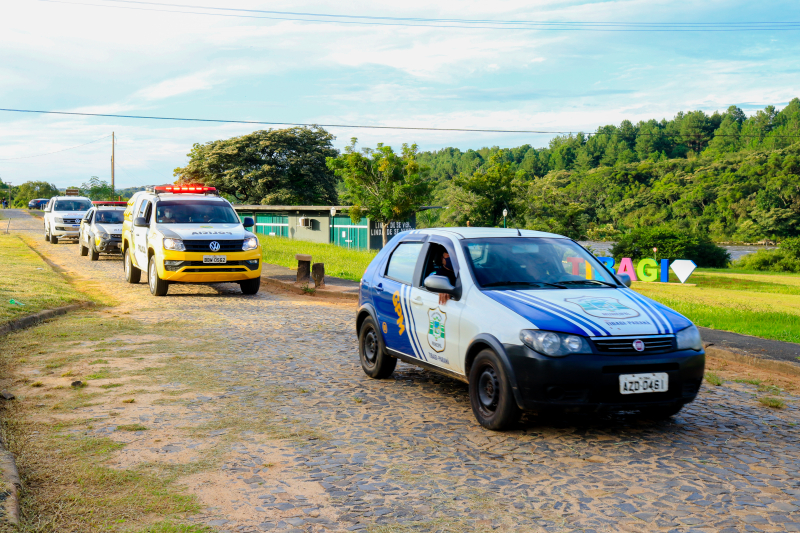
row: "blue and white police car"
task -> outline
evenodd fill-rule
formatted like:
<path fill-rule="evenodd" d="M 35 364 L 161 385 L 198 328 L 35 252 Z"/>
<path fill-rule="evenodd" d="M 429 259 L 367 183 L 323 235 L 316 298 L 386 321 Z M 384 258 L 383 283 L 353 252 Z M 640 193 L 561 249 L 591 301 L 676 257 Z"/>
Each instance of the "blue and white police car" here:
<path fill-rule="evenodd" d="M 617 276 L 577 243 L 565 236 L 528 230 L 481 228 L 445 228 L 407 231 L 396 235 L 371 262 L 361 281 L 356 324 L 361 365 L 368 377 L 385 378 L 392 374 L 398 359 L 467 382 L 472 409 L 480 424 L 496 431 L 513 425 L 522 411 L 638 411 L 652 417 L 670 417 L 696 397 L 703 378 L 705 355 L 698 329 L 684 316 L 631 290 L 628 276 Z"/>

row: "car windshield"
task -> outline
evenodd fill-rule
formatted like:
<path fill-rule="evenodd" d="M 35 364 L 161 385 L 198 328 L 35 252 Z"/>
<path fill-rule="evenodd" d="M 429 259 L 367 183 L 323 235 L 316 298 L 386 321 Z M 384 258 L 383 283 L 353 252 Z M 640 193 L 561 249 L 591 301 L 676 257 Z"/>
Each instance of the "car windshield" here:
<path fill-rule="evenodd" d="M 60 199 L 55 201 L 55 204 L 53 210 L 56 211 L 86 211 L 91 208 L 91 204 L 88 200 L 72 199 Z"/>
<path fill-rule="evenodd" d="M 95 223 L 106 223 L 119 224 L 123 223 L 123 219 L 124 211 L 120 210 L 100 210 L 96 212 Z"/>
<path fill-rule="evenodd" d="M 599 261 L 570 239 L 536 238 L 518 237 L 520 238 L 490 238 L 465 240 L 463 246 L 477 282 L 482 288 L 505 289 L 534 288 L 547 289 L 582 288 L 618 286 L 618 284 L 605 269 Z"/>
<path fill-rule="evenodd" d="M 208 223 L 221 223 L 238 224 L 240 220 L 234 211 L 227 203 L 211 201 L 199 201 L 171 202 L 158 202 L 156 209 L 156 222 L 161 223 L 187 224 Z"/>

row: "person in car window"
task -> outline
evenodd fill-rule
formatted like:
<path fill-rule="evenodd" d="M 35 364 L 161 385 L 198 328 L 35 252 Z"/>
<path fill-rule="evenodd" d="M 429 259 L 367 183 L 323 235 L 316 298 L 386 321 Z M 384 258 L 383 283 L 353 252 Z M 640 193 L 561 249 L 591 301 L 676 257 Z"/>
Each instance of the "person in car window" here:
<path fill-rule="evenodd" d="M 455 285 L 456 281 L 456 276 L 449 253 L 443 248 L 438 260 L 434 264 L 434 269 L 431 275 L 439 275 L 447 277 L 451 284 L 451 285 Z M 449 294 L 443 293 L 439 293 L 439 305 L 446 305 L 446 303 L 451 297 Z"/>

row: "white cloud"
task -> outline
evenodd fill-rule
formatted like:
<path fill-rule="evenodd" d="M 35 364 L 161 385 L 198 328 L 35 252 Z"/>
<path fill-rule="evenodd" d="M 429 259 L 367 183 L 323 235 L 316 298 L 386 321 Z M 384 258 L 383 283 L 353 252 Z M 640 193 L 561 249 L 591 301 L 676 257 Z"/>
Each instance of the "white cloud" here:
<path fill-rule="evenodd" d="M 211 89 L 214 85 L 214 71 L 209 72 L 202 72 L 166 80 L 142 89 L 135 93 L 134 97 L 142 98 L 146 100 L 160 100 L 192 92 Z M 219 84 L 219 79 L 215 81 Z"/>

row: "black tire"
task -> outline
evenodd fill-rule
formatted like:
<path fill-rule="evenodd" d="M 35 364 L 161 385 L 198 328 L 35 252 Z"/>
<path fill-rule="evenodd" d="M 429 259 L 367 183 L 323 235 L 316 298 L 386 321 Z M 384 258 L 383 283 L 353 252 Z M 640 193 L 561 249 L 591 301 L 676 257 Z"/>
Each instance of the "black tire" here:
<path fill-rule="evenodd" d="M 241 289 L 242 293 L 246 295 L 250 295 L 257 294 L 260 288 L 261 278 L 259 277 L 239 282 Z"/>
<path fill-rule="evenodd" d="M 50 243 L 53 244 L 58 244 L 58 237 L 57 237 L 51 233 L 50 236 Z"/>
<path fill-rule="evenodd" d="M 167 294 L 168 290 L 168 282 L 159 278 L 157 271 L 155 255 L 154 255 L 149 258 L 148 275 L 148 283 L 152 296 L 163 296 Z"/>
<path fill-rule="evenodd" d="M 80 248 L 80 255 L 83 256 L 87 256 L 89 251 L 87 247 L 82 244 L 81 245 L 79 240 Z"/>
<path fill-rule="evenodd" d="M 372 317 L 369 317 L 364 320 L 359 333 L 359 355 L 362 368 L 369 377 L 376 379 L 384 379 L 389 377 L 393 372 L 397 363 L 397 359 L 387 354 L 385 348 L 382 337 Z"/>
<path fill-rule="evenodd" d="M 90 255 L 90 260 L 93 261 L 98 261 L 100 255 L 96 248 L 94 244 L 91 244 Z"/>
<path fill-rule="evenodd" d="M 677 414 L 683 409 L 684 404 L 673 404 L 673 405 L 653 407 L 643 407 L 639 412 L 642 417 L 654 420 L 662 420 L 667 419 Z"/>
<path fill-rule="evenodd" d="M 477 355 L 470 370 L 469 379 L 469 394 L 473 413 L 480 424 L 484 427 L 491 430 L 502 430 L 513 426 L 518 420 L 521 413 L 513 394 L 510 383 L 500 358 L 491 349 L 484 349 Z"/>
<path fill-rule="evenodd" d="M 123 264 L 124 262 L 125 275 L 126 281 L 131 284 L 137 284 L 140 282 L 141 274 L 141 270 L 134 266 L 131 259 L 130 252 L 130 248 L 125 249 Z"/>
<path fill-rule="evenodd" d="M 45 241 L 49 242 L 50 240 L 50 236 L 49 231 L 45 225 L 45 230 L 44 235 Z"/>

